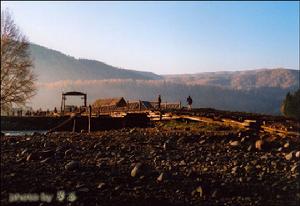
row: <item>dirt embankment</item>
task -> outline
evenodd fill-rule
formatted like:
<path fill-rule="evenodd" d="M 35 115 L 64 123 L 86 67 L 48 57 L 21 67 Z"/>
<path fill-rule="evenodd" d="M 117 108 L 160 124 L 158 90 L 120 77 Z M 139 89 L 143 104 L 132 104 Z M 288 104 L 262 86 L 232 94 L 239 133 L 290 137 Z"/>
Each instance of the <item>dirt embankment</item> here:
<path fill-rule="evenodd" d="M 82 130 L 88 130 L 89 126 L 89 120 L 87 116 L 71 116 L 51 117 L 47 116 L 37 117 L 34 116 L 30 117 L 1 116 L 1 130 L 11 130 L 15 131 L 30 130 L 44 130 L 67 131 L 73 131 L 79 132 Z M 145 113 L 130 113 L 123 117 L 116 117 L 106 116 L 92 117 L 90 123 L 90 127 L 91 131 L 105 130 L 112 129 L 120 129 L 126 127 L 145 127 L 149 125 L 150 120 Z"/>

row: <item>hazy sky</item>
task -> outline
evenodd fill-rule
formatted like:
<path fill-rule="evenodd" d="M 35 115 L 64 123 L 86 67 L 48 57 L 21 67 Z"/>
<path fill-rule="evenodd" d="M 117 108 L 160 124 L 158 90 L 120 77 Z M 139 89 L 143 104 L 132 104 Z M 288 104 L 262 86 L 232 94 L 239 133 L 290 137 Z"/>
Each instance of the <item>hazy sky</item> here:
<path fill-rule="evenodd" d="M 124 68 L 154 72 L 160 74 L 183 73 L 194 73 L 206 71 L 235 70 L 281 67 L 299 69 L 299 2 L 33 2 L 1 2 L 1 8 L 8 7 L 12 12 L 16 22 L 31 42 L 60 51 L 71 56 L 98 60 L 116 66 Z"/>

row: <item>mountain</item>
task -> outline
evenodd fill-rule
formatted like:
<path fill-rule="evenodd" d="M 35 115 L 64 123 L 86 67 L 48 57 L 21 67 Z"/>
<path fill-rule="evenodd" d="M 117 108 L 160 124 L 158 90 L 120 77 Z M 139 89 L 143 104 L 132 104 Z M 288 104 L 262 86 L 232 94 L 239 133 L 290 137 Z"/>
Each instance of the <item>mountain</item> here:
<path fill-rule="evenodd" d="M 156 101 L 158 94 L 162 94 L 162 102 L 168 101 L 169 102 L 180 101 L 185 105 L 187 96 L 191 95 L 193 99 L 193 107 L 207 107 L 225 110 L 236 111 L 241 111 L 271 114 L 280 114 L 280 107 L 287 93 L 295 91 L 299 86 L 299 71 L 295 70 L 281 68 L 226 72 L 210 72 L 194 74 L 166 75 L 158 75 L 151 72 L 142 72 L 117 68 L 95 60 L 78 59 L 38 45 L 32 44 L 30 48 L 32 57 L 34 60 L 34 70 L 38 75 L 38 92 L 31 102 L 31 106 L 36 109 L 41 108 L 45 109 L 49 108 L 60 107 L 61 92 L 77 90 L 87 93 L 88 97 L 88 103 L 91 104 L 98 98 L 108 98 L 122 96 L 127 100 L 147 100 Z M 80 98 L 76 99 L 69 97 L 66 104 L 80 104 Z"/>
<path fill-rule="evenodd" d="M 34 61 L 34 66 L 36 74 L 37 72 L 39 82 L 50 82 L 62 80 L 76 80 L 80 79 L 84 80 L 89 79 L 134 79 L 155 80 L 163 78 L 151 72 L 144 72 L 131 70 L 121 69 L 104 63 L 99 61 L 84 59 L 77 59 L 73 57 L 69 56 L 57 51 L 50 49 L 34 44 L 30 44 L 30 52 L 32 57 Z"/>
<path fill-rule="evenodd" d="M 247 90 L 257 88 L 267 87 L 278 88 L 291 88 L 299 86 L 299 71 L 295 70 L 280 68 L 274 69 L 262 69 L 241 71 L 225 72 L 210 72 L 194 74 L 172 75 L 166 75 L 163 77 L 167 80 L 185 83 L 196 85 L 208 85 L 224 87 L 243 90 Z"/>

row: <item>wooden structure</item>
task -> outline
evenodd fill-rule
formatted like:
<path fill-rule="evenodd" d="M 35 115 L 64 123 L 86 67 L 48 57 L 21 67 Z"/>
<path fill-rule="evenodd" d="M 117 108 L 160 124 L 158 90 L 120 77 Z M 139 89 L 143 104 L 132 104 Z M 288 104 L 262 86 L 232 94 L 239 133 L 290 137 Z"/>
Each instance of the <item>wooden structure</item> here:
<path fill-rule="evenodd" d="M 101 99 L 96 100 L 93 104 L 93 107 L 97 108 L 98 107 L 103 107 L 107 106 L 112 107 L 125 107 L 127 104 L 124 98 L 123 97 L 119 97 L 117 98 Z"/>
<path fill-rule="evenodd" d="M 80 92 L 75 91 L 71 91 L 71 92 L 62 93 L 61 108 L 61 112 L 64 113 L 66 107 L 65 103 L 66 99 L 66 96 L 82 96 L 82 99 L 84 99 L 84 103 L 83 106 L 86 107 L 87 105 L 87 94 Z"/>
<path fill-rule="evenodd" d="M 148 111 L 158 110 L 158 102 L 152 101 L 144 101 L 140 100 L 132 101 L 127 101 L 127 103 L 123 97 L 118 97 L 120 98 L 100 99 L 97 100 L 93 103 L 92 108 L 92 113 L 95 114 L 99 114 L 97 115 L 103 114 L 120 113 Z M 180 109 L 181 107 L 181 102 L 171 103 L 164 102 L 166 103 L 161 103 L 161 109 Z"/>

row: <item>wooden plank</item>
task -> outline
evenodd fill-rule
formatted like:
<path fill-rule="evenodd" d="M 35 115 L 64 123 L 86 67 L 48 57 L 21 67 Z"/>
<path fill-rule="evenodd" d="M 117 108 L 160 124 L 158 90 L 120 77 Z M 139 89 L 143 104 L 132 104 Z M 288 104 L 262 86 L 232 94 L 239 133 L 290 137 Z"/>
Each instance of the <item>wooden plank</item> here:
<path fill-rule="evenodd" d="M 298 136 L 300 137 L 300 133 L 298 132 L 294 132 L 282 130 L 269 127 L 265 126 L 261 126 L 262 129 L 267 132 L 272 133 L 279 133 L 287 135 Z"/>

